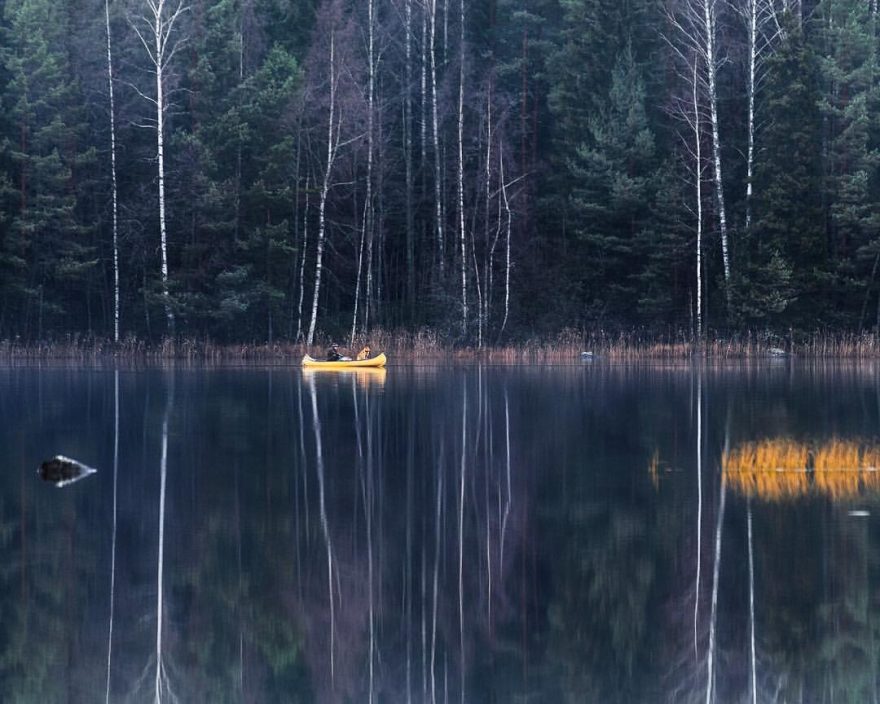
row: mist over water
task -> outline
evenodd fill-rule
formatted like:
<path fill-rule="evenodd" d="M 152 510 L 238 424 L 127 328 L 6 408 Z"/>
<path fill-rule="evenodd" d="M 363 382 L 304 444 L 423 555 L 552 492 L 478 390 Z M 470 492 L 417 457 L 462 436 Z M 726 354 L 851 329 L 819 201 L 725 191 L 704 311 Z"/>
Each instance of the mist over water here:
<path fill-rule="evenodd" d="M 0 369 L 0 701 L 363 702 L 507 702 L 872 701 L 878 688 L 880 660 L 880 511 L 873 464 L 880 438 L 880 378 L 876 365 L 813 364 L 788 360 L 762 366 L 611 365 L 600 362 L 554 367 L 396 367 L 358 374 L 306 373 L 292 367 L 106 369 L 14 366 Z M 88 479 L 59 489 L 40 480 L 36 467 L 58 453 L 99 470 Z"/>

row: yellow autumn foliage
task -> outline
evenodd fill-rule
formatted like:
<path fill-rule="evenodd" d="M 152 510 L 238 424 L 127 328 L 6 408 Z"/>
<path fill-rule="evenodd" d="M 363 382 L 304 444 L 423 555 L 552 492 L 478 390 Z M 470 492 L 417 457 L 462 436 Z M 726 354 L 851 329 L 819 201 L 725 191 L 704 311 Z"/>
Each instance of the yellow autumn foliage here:
<path fill-rule="evenodd" d="M 741 494 L 769 501 L 779 501 L 811 494 L 823 496 L 836 500 L 852 499 L 869 492 L 880 491 L 880 447 L 857 441 L 834 438 L 821 444 L 801 443 L 785 437 L 744 443 L 734 448 L 722 458 L 722 472 L 733 490 Z"/>

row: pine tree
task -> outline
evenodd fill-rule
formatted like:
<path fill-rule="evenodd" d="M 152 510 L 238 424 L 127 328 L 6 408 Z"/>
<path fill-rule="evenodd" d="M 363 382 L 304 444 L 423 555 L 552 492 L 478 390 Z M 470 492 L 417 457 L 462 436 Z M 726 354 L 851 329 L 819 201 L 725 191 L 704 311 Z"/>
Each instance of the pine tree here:
<path fill-rule="evenodd" d="M 4 248 L 4 263 L 11 272 L 4 286 L 7 298 L 4 303 L 23 314 L 18 330 L 22 335 L 40 337 L 70 311 L 72 293 L 82 293 L 98 263 L 93 243 L 87 238 L 88 230 L 78 218 L 77 177 L 94 158 L 94 149 L 83 149 L 85 131 L 81 97 L 72 78 L 65 49 L 67 38 L 66 15 L 59 4 L 45 0 L 21 0 L 5 4 L 4 17 L 7 27 L 0 59 L 9 79 L 3 98 L 11 128 L 3 143 L 4 159 L 10 164 L 11 182 L 6 190 L 9 227 Z"/>

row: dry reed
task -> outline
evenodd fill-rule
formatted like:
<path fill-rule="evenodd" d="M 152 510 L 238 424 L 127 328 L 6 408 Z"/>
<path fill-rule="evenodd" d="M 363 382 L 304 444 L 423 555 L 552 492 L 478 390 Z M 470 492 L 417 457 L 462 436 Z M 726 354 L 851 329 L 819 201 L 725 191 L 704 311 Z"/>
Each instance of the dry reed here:
<path fill-rule="evenodd" d="M 786 338 L 748 333 L 696 343 L 684 333 L 660 336 L 634 331 L 613 334 L 602 330 L 565 329 L 554 335 L 480 347 L 469 346 L 436 330 L 423 328 L 415 330 L 374 329 L 368 334 L 357 335 L 352 346 L 354 352 L 368 342 L 375 351 L 384 351 L 396 361 L 415 362 L 426 360 L 471 362 L 476 361 L 496 364 L 549 363 L 580 363 L 582 353 L 588 352 L 591 359 L 602 358 L 614 361 L 662 360 L 686 360 L 696 357 L 718 360 L 754 360 L 791 355 L 809 358 L 863 359 L 880 357 L 880 338 L 875 334 L 790 333 Z M 321 354 L 331 339 L 326 336 L 310 347 L 292 341 L 221 343 L 205 338 L 185 337 L 165 339 L 157 343 L 130 336 L 117 344 L 106 338 L 84 335 L 70 335 L 43 342 L 0 340 L 0 359 L 47 359 L 92 360 L 105 357 L 152 359 L 176 359 L 211 362 L 231 360 L 298 360 L 304 353 Z"/>
<path fill-rule="evenodd" d="M 776 501 L 799 497 L 810 493 L 836 500 L 852 499 L 867 493 L 880 490 L 880 447 L 857 440 L 844 440 L 833 438 L 820 444 L 799 443 L 790 439 L 774 439 L 745 443 L 733 449 L 722 461 L 722 470 L 733 489 L 741 494 L 769 501 Z"/>
<path fill-rule="evenodd" d="M 743 444 L 731 451 L 722 461 L 722 469 L 733 489 L 747 496 L 756 496 L 772 500 L 779 500 L 801 496 L 807 491 L 808 483 L 806 468 L 809 453 L 807 447 L 788 439 L 777 439 Z"/>

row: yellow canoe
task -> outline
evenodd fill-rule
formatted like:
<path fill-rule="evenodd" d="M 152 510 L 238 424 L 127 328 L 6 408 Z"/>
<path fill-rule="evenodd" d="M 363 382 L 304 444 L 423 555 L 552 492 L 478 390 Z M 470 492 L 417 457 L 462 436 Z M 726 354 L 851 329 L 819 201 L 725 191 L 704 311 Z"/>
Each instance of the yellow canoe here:
<path fill-rule="evenodd" d="M 308 355 L 305 355 L 302 361 L 302 367 L 314 369 L 341 370 L 371 368 L 380 368 L 385 366 L 387 359 L 385 353 L 381 353 L 375 357 L 364 360 L 336 361 L 330 361 L 315 359 Z"/>

